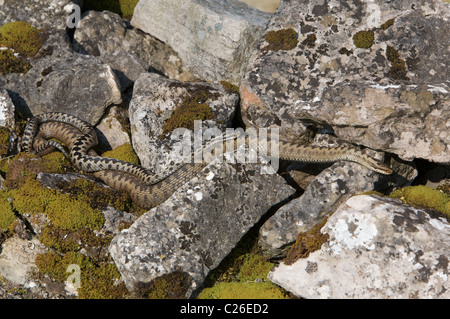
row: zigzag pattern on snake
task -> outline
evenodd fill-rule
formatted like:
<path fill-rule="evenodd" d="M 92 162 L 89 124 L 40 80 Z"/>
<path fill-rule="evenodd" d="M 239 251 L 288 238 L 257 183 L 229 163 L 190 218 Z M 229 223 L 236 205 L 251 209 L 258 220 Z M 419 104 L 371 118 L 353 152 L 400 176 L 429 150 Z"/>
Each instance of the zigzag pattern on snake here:
<path fill-rule="evenodd" d="M 165 201 L 178 188 L 195 176 L 205 167 L 208 163 L 187 163 L 160 174 L 155 174 L 141 166 L 118 160 L 99 156 L 92 148 L 97 144 L 97 136 L 92 126 L 72 115 L 61 113 L 45 113 L 32 118 L 27 124 L 22 141 L 22 150 L 42 155 L 51 152 L 56 148 L 65 151 L 59 144 L 47 139 L 56 138 L 66 145 L 70 151 L 70 158 L 74 166 L 80 170 L 90 172 L 109 186 L 129 193 L 133 201 L 138 205 L 145 208 L 151 208 Z M 355 162 L 367 167 L 381 174 L 389 175 L 393 172 L 388 166 L 362 153 L 359 149 L 348 146 L 330 147 L 323 147 L 307 146 L 280 140 L 278 146 L 279 158 L 293 161 L 318 163 L 333 162 L 342 160 Z M 252 139 L 246 138 L 246 145 L 254 147 Z M 271 141 L 267 140 L 267 150 L 271 149 Z"/>

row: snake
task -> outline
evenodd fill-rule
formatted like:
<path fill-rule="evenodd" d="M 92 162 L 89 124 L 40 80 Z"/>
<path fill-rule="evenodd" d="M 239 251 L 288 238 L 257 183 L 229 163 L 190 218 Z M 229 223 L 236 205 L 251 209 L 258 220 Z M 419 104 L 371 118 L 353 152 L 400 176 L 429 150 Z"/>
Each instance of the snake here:
<path fill-rule="evenodd" d="M 42 156 L 57 149 L 63 152 L 77 169 L 85 172 L 90 173 L 112 188 L 127 192 L 137 205 L 147 209 L 153 208 L 168 199 L 177 189 L 197 175 L 209 164 L 205 161 L 184 163 L 161 173 L 157 174 L 139 165 L 98 155 L 93 148 L 98 142 L 94 127 L 85 121 L 71 114 L 55 112 L 38 114 L 28 121 L 23 134 L 21 145 L 22 151 Z M 277 139 L 278 153 L 279 159 L 299 162 L 320 163 L 330 163 L 338 161 L 346 161 L 355 162 L 383 175 L 390 175 L 393 171 L 388 165 L 369 156 L 357 148 L 350 145 L 330 146 L 331 147 L 305 145 Z M 253 148 L 254 140 L 247 135 L 245 139 L 246 144 Z M 61 141 L 68 149 L 70 154 L 67 154 L 62 146 L 51 138 Z M 267 151 L 271 152 L 273 140 L 267 139 Z"/>

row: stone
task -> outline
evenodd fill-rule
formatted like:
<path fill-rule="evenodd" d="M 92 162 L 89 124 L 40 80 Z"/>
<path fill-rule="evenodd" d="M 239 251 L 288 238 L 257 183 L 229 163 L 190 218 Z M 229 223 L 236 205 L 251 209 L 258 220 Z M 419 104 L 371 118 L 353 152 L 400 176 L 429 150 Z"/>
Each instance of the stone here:
<path fill-rule="evenodd" d="M 31 60 L 32 67 L 25 75 L 13 73 L 0 77 L 0 84 L 11 92 L 11 97 L 16 107 L 24 116 L 55 111 L 71 114 L 83 119 L 92 124 L 96 124 L 103 115 L 106 108 L 113 104 L 118 104 L 122 101 L 120 88 L 117 79 L 110 66 L 105 64 L 98 58 L 73 52 L 70 47 L 69 39 L 63 31 L 52 31 L 39 52 L 37 58 Z"/>
<path fill-rule="evenodd" d="M 128 21 L 123 20 L 119 15 L 108 11 L 99 12 L 95 11 L 89 11 L 82 16 L 79 27 L 75 30 L 73 43 L 75 50 L 81 53 L 97 56 L 103 61 L 111 66 L 118 76 L 121 84 L 122 92 L 131 86 L 141 73 L 149 71 L 154 71 L 174 79 L 185 81 L 192 79 L 192 75 L 185 69 L 182 62 L 177 53 L 167 45 L 147 34 L 131 26 Z"/>
<path fill-rule="evenodd" d="M 31 240 L 26 240 L 14 236 L 7 239 L 1 244 L 0 261 L 0 276 L 15 284 L 26 285 L 30 284 L 32 281 L 32 272 L 36 270 L 35 259 L 37 255 L 46 251 L 45 247 L 35 238 Z"/>
<path fill-rule="evenodd" d="M 210 81 L 218 81 L 225 80 L 237 85 L 240 81 L 249 57 L 266 26 L 271 15 L 251 7 L 246 4 L 236 0 L 223 1 L 219 0 L 162 0 L 152 1 L 140 0 L 135 8 L 131 23 L 135 27 L 170 45 L 176 51 L 186 67 L 191 73 L 200 79 Z"/>
<path fill-rule="evenodd" d="M 127 117 L 123 116 L 123 112 L 121 108 L 114 106 L 112 106 L 107 113 L 101 120 L 96 127 L 99 144 L 101 148 L 107 150 L 111 150 L 119 146 L 127 143 L 131 145 L 131 138 L 128 132 L 130 130 L 124 124 L 128 119 Z"/>
<path fill-rule="evenodd" d="M 209 272 L 216 267 L 230 252 L 246 232 L 267 212 L 270 207 L 290 196 L 293 191 L 278 174 L 261 174 L 262 164 L 228 164 L 215 160 L 196 177 L 181 187 L 164 203 L 152 209 L 137 219 L 132 226 L 115 237 L 110 245 L 109 251 L 117 266 L 128 289 L 138 294 L 144 294 L 165 280 L 172 280 L 165 289 L 166 293 L 181 298 L 189 298 L 201 285 Z"/>
<path fill-rule="evenodd" d="M 356 194 L 374 190 L 376 184 L 385 178 L 358 164 L 347 162 L 338 162 L 322 171 L 309 185 L 304 193 L 299 197 L 284 205 L 261 226 L 259 233 L 258 244 L 264 254 L 273 258 L 277 258 L 284 257 L 291 244 L 295 242 L 296 238 L 299 233 L 308 231 L 316 225 L 321 222 L 323 218 L 336 209 L 340 204 L 353 195 Z"/>
<path fill-rule="evenodd" d="M 81 5 L 82 0 L 0 0 L 1 9 L 0 14 L 0 26 L 6 23 L 16 21 L 25 21 L 37 28 L 44 29 L 53 29 L 64 30 L 68 27 L 67 20 L 73 12 L 73 5 Z"/>
<path fill-rule="evenodd" d="M 166 170 L 168 164 L 175 160 L 172 156 L 175 146 L 180 143 L 180 136 L 174 136 L 169 132 L 164 133 L 164 126 L 167 120 L 173 116 L 176 109 L 182 106 L 186 100 L 190 98 L 204 100 L 203 104 L 208 105 L 214 118 L 201 120 L 202 134 L 207 128 L 217 129 L 223 132 L 230 125 L 238 103 L 239 98 L 236 93 L 229 93 L 219 84 L 200 82 L 182 82 L 165 78 L 155 73 L 143 73 L 135 83 L 132 99 L 130 103 L 129 112 L 131 131 L 133 146 L 143 166 L 158 171 Z M 195 134 L 190 130 L 192 136 Z"/>
<path fill-rule="evenodd" d="M 423 0 L 413 4 L 409 1 L 398 1 L 391 3 L 379 0 L 367 2 L 341 1 L 312 1 L 294 0 L 283 1 L 271 20 L 268 28 L 250 59 L 247 71 L 241 83 L 241 110 L 247 124 L 260 127 L 275 125 L 281 126 L 281 136 L 298 137 L 305 133 L 307 127 L 314 126 L 331 130 L 341 139 L 353 143 L 396 154 L 403 160 L 410 161 L 416 157 L 444 164 L 449 162 L 450 146 L 450 117 L 449 88 L 447 82 L 449 71 L 448 31 L 449 7 L 440 0 L 429 1 Z M 428 57 L 433 51 L 433 58 Z"/>
<path fill-rule="evenodd" d="M 0 88 L 0 127 L 6 127 L 12 130 L 15 126 L 15 121 L 14 112 L 15 108 L 9 95 L 7 91 L 7 90 Z"/>
<path fill-rule="evenodd" d="M 306 298 L 375 298 L 379 299 L 392 298 L 439 298 L 448 299 L 450 295 L 449 264 L 448 259 L 450 255 L 450 225 L 447 220 L 435 212 L 408 206 L 397 200 L 371 195 L 362 195 L 352 197 L 339 207 L 335 213 L 328 219 L 321 232 L 329 235 L 329 239 L 317 250 L 311 253 L 308 257 L 299 259 L 290 265 L 282 263 L 268 274 L 269 279 L 295 295 Z"/>

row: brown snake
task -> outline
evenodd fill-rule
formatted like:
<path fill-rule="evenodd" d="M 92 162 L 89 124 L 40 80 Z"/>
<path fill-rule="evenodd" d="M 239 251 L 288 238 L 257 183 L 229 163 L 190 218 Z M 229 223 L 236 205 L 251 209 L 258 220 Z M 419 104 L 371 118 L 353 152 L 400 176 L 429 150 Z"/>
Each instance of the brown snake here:
<path fill-rule="evenodd" d="M 60 113 L 46 113 L 37 116 L 30 120 L 26 127 L 22 141 L 22 150 L 29 152 L 34 152 L 41 155 L 51 152 L 56 148 L 63 150 L 59 143 L 47 140 L 54 137 L 64 143 L 70 151 L 70 158 L 75 167 L 84 171 L 88 171 L 111 187 L 129 193 L 133 201 L 138 205 L 145 208 L 152 208 L 163 202 L 172 195 L 174 191 L 195 176 L 205 167 L 208 163 L 186 163 L 180 166 L 176 170 L 157 175 L 140 166 L 126 162 L 99 156 L 92 148 L 98 141 L 93 127 L 87 123 L 71 115 Z M 279 140 L 279 158 L 293 161 L 318 163 L 333 162 L 343 160 L 356 162 L 369 168 L 381 174 L 389 175 L 393 172 L 387 165 L 364 154 L 358 149 L 349 146 L 327 147 L 306 146 Z M 270 140 L 268 140 L 267 150 L 271 149 Z"/>

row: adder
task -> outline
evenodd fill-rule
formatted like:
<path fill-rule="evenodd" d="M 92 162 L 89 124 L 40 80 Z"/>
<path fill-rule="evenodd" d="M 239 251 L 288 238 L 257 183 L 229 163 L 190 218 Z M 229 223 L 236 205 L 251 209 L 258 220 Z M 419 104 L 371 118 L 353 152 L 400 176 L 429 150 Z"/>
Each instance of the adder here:
<path fill-rule="evenodd" d="M 93 149 L 98 143 L 96 132 L 90 124 L 72 115 L 58 112 L 51 112 L 38 115 L 29 120 L 25 128 L 21 145 L 22 151 L 43 155 L 58 149 L 64 153 L 78 170 L 91 173 L 112 188 L 128 192 L 135 203 L 144 208 L 152 208 L 165 201 L 179 187 L 188 181 L 201 171 L 207 164 L 206 162 L 198 163 L 193 162 L 174 166 L 164 172 L 157 174 L 141 166 L 116 159 L 99 156 Z M 322 163 L 333 162 L 344 160 L 358 163 L 380 174 L 388 175 L 393 172 L 387 165 L 368 156 L 356 148 L 350 146 L 326 147 L 307 146 L 290 142 L 278 140 L 278 154 L 280 159 L 302 162 Z M 70 155 L 66 153 L 64 148 L 57 142 L 49 139 L 54 138 L 62 142 L 70 150 Z M 246 137 L 246 145 L 253 147 L 254 140 Z M 271 150 L 271 140 L 267 140 L 267 150 Z"/>

